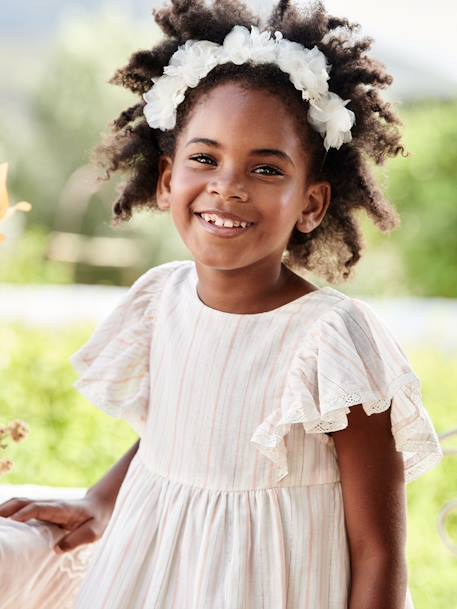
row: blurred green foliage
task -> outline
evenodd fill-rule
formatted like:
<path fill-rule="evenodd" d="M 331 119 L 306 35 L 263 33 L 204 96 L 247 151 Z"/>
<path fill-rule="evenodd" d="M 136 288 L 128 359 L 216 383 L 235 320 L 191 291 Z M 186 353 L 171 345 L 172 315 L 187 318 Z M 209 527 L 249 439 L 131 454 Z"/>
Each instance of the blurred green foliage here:
<path fill-rule="evenodd" d="M 423 103 L 406 109 L 401 113 L 405 124 L 404 139 L 410 158 L 395 158 L 390 164 L 387 180 L 387 193 L 400 211 L 402 226 L 390 235 L 388 246 L 398 253 L 398 260 L 402 271 L 403 291 L 418 296 L 434 296 L 457 297 L 457 149 L 457 102 L 451 103 Z M 383 248 L 383 237 L 378 236 L 372 243 L 378 248 Z"/>
<path fill-rule="evenodd" d="M 100 181 L 94 186 L 95 174 L 88 167 L 90 154 L 108 129 L 108 124 L 124 109 L 137 102 L 137 97 L 126 90 L 107 83 L 117 68 L 126 64 L 132 51 L 153 46 L 158 39 L 158 29 L 151 16 L 149 24 L 134 22 L 111 6 L 106 7 L 97 14 L 91 11 L 84 17 L 67 22 L 63 27 L 41 72 L 30 79 L 25 112 L 0 117 L 0 159 L 7 159 L 10 166 L 8 187 L 12 200 L 28 199 L 34 206 L 27 219 L 15 218 L 8 222 L 19 224 L 0 251 L 0 280 L 17 283 L 65 282 L 131 284 L 138 275 L 149 267 L 186 254 L 168 214 L 143 212 L 117 229 L 111 228 L 111 206 L 122 178 L 115 176 L 110 182 Z M 134 240 L 138 250 L 138 267 L 128 270 L 93 266 L 48 260 L 50 231 L 96 236 L 121 237 Z M 26 267 L 34 268 L 42 264 L 45 270 L 34 275 Z M 31 265 L 25 263 L 29 254 Z M 104 173 L 97 170 L 99 178 Z"/>
<path fill-rule="evenodd" d="M 33 328 L 17 324 L 4 325 L 0 326 L 0 412 L 1 422 L 8 422 L 17 418 L 24 420 L 31 428 L 30 435 L 23 443 L 9 446 L 4 455 L 16 463 L 14 470 L 2 479 L 5 483 L 24 483 L 63 486 L 84 486 L 93 484 L 134 442 L 137 437 L 126 422 L 114 420 L 79 396 L 71 385 L 77 377 L 69 362 L 70 355 L 78 350 L 90 333 L 88 326 L 54 330 Z"/>
<path fill-rule="evenodd" d="M 411 149 L 417 153 L 413 163 L 404 173 L 393 173 L 392 185 L 395 189 L 395 195 L 404 213 L 404 225 L 412 224 L 411 233 L 401 249 L 403 257 L 406 261 L 407 275 L 410 287 L 422 285 L 422 294 L 453 297 L 457 296 L 457 147 L 457 103 L 446 106 L 422 107 L 411 109 L 409 116 L 409 136 Z"/>
<path fill-rule="evenodd" d="M 380 296 L 457 297 L 457 173 L 455 169 L 457 165 L 457 102 L 429 102 L 400 108 L 399 113 L 403 123 L 403 141 L 409 156 L 405 158 L 400 156 L 387 162 L 384 166 L 375 168 L 374 172 L 388 199 L 400 214 L 401 226 L 387 235 L 378 230 L 362 210 L 358 216 L 365 239 L 365 246 L 361 261 L 357 265 L 354 276 L 347 285 L 340 285 L 351 294 L 361 293 Z"/>
<path fill-rule="evenodd" d="M 46 230 L 39 226 L 31 226 L 21 241 L 20 247 L 16 248 L 13 255 L 9 255 L 6 243 L 0 249 L 0 282 L 18 284 L 68 284 L 73 282 L 74 277 L 72 267 L 64 263 L 47 260 L 46 255 L 48 236 Z"/>
<path fill-rule="evenodd" d="M 55 222 L 56 208 L 60 193 L 74 170 L 88 162 L 89 153 L 98 141 L 108 122 L 134 102 L 135 97 L 125 89 L 107 84 L 115 69 L 127 63 L 129 56 L 139 45 L 152 46 L 155 30 L 142 24 L 134 23 L 114 9 L 106 7 L 99 13 L 91 12 L 84 16 L 65 22 L 40 73 L 30 77 L 26 108 L 22 114 L 0 117 L 1 148 L 0 155 L 10 162 L 10 190 L 21 194 L 21 198 L 33 202 L 33 211 L 29 223 L 52 228 Z M 94 223 L 100 224 L 106 217 L 104 212 L 96 209 L 105 202 L 95 197 L 91 212 Z"/>
<path fill-rule="evenodd" d="M 127 451 L 138 438 L 125 421 L 112 419 L 85 400 L 71 386 L 77 376 L 68 360 L 89 337 L 93 328 L 86 326 L 55 330 L 0 324 L 0 425 L 18 417 L 26 422 L 31 430 L 26 440 L 18 445 L 12 444 L 3 455 L 15 461 L 15 469 L 0 480 L 6 484 L 37 484 L 63 486 L 91 486 Z M 407 548 L 411 588 L 416 609 L 451 608 L 457 595 L 457 583 L 455 577 L 455 559 L 443 545 L 437 533 L 437 519 L 439 511 L 443 505 L 457 496 L 457 458 L 448 457 L 436 468 L 408 486 L 409 528 Z M 444 432 L 455 426 L 455 397 L 457 393 L 457 358 L 449 359 L 438 353 L 425 350 L 409 354 L 412 364 L 423 383 L 423 399 L 438 432 Z M 450 534 L 457 540 L 457 522 L 454 518 L 449 528 Z"/>

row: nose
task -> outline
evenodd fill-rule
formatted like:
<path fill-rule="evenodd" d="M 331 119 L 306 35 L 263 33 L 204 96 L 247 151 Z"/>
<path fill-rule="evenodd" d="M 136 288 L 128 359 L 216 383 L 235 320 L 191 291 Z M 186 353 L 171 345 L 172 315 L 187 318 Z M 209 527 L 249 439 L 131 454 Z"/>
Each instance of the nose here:
<path fill-rule="evenodd" d="M 248 194 L 242 183 L 233 175 L 229 175 L 223 176 L 221 175 L 210 181 L 207 186 L 207 192 L 212 195 L 217 195 L 226 200 L 234 199 L 242 201 L 248 201 Z"/>

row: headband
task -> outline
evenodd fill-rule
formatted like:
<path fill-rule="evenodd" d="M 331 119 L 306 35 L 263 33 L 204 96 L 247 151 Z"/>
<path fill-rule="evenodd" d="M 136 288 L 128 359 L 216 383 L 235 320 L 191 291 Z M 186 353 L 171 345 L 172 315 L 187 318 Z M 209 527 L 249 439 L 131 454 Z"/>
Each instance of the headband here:
<path fill-rule="evenodd" d="M 281 32 L 276 31 L 273 39 L 269 31 L 260 32 L 256 26 L 251 26 L 251 33 L 246 27 L 236 25 L 225 38 L 222 45 L 206 40 L 188 40 L 178 48 L 163 71 L 163 75 L 152 79 L 154 86 L 143 95 L 146 104 L 143 110 L 149 126 L 163 131 L 174 129 L 176 122 L 177 107 L 184 100 L 186 89 L 196 87 L 203 78 L 216 66 L 230 62 L 239 65 L 246 63 L 258 64 L 273 63 L 290 76 L 288 77 L 297 90 L 301 91 L 303 100 L 309 101 L 308 123 L 324 137 L 324 146 L 327 150 L 331 147 L 339 149 L 343 143 L 352 141 L 351 128 L 355 121 L 355 114 L 345 107 L 350 101 L 342 98 L 328 89 L 329 72 L 331 68 L 327 63 L 325 55 L 315 46 L 309 49 L 298 43 L 284 39 Z"/>

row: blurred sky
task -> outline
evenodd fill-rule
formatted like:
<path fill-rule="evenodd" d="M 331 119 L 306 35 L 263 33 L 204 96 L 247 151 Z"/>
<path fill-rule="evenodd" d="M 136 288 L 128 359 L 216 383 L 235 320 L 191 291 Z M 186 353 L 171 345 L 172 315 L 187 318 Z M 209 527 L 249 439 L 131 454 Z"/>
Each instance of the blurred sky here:
<path fill-rule="evenodd" d="M 378 2 L 363 0 L 324 0 L 329 12 L 350 17 L 363 25 L 363 32 L 375 38 L 374 52 L 386 65 L 395 78 L 399 99 L 433 96 L 443 98 L 457 97 L 457 37 L 456 33 L 457 11 L 457 0 L 385 0 Z M 3 0 L 0 21 L 0 71 L 3 72 L 0 87 L 0 94 L 5 85 L 5 77 L 11 77 L 15 61 L 24 67 L 29 62 L 38 61 L 52 40 L 62 21 L 86 11 L 98 11 L 106 2 L 95 0 L 20 0 L 12 2 Z M 119 7 L 136 19 L 152 22 L 151 9 L 164 4 L 164 0 L 110 0 L 109 5 L 114 8 Z M 254 8 L 263 16 L 267 15 L 276 1 L 270 0 L 244 0 L 247 4 Z M 295 4 L 306 4 L 306 0 L 295 0 Z"/>

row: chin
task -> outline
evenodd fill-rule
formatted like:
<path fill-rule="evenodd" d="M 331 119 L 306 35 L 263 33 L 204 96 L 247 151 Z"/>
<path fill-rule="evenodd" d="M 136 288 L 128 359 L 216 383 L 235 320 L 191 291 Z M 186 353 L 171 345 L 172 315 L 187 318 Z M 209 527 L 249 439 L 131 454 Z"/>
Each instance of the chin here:
<path fill-rule="evenodd" d="M 233 256 L 229 256 L 229 253 L 217 252 L 208 253 L 196 252 L 191 252 L 193 258 L 196 263 L 213 269 L 228 271 L 237 269 L 247 265 L 241 261 L 233 259 Z"/>
<path fill-rule="evenodd" d="M 195 262 L 203 266 L 214 269 L 219 270 L 234 270 L 241 266 L 231 261 L 222 258 L 225 257 L 195 256 L 194 257 Z"/>

